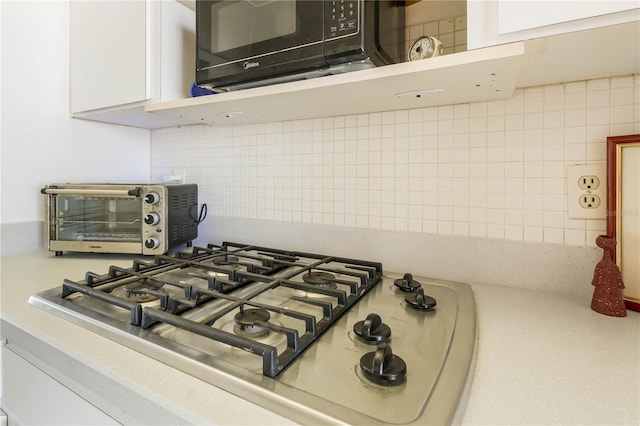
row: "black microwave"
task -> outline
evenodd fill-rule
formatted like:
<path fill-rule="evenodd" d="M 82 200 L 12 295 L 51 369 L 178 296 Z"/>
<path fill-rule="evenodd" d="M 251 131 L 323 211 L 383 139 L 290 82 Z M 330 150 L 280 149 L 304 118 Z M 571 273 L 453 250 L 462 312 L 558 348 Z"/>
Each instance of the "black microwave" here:
<path fill-rule="evenodd" d="M 392 0 L 338 0 L 334 1 L 294 0 L 226 0 L 220 1 L 196 0 L 196 33 L 197 45 L 196 84 L 217 91 L 227 91 L 315 77 L 401 62 L 405 55 L 405 12 L 404 1 Z"/>

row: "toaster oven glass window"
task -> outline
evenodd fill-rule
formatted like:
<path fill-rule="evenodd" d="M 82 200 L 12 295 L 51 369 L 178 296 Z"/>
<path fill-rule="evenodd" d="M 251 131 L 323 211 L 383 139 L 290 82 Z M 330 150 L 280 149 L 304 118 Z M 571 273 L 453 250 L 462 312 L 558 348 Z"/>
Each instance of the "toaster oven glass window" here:
<path fill-rule="evenodd" d="M 98 197 L 94 198 L 65 196 L 57 196 L 56 211 L 56 217 L 55 224 L 57 239 L 67 241 L 88 241 L 141 242 L 141 202 L 137 199 L 111 198 Z"/>

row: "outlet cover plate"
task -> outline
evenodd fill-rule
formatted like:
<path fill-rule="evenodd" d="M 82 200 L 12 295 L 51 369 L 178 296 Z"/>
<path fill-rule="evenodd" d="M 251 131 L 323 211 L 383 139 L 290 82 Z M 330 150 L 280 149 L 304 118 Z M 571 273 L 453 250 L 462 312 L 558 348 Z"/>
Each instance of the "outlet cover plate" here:
<path fill-rule="evenodd" d="M 567 182 L 567 197 L 568 215 L 570 219 L 591 219 L 606 220 L 606 199 L 607 195 L 606 166 L 605 162 L 596 164 L 582 165 L 569 165 L 566 172 Z M 586 196 L 590 198 L 594 197 L 600 202 L 591 204 L 596 207 L 586 208 L 581 205 L 581 199 Z M 586 178 L 590 183 L 594 176 L 599 183 L 596 187 L 589 188 L 582 183 Z"/>

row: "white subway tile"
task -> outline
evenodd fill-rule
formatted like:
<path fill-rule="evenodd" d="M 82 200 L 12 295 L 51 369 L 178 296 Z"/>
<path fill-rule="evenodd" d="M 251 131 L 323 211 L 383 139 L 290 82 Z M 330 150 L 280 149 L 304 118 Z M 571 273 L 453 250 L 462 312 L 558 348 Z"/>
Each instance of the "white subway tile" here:
<path fill-rule="evenodd" d="M 525 90 L 524 105 L 524 113 L 528 114 L 538 112 L 542 112 L 544 108 L 544 99 L 542 95 L 542 90 L 535 93 L 529 93 L 529 89 Z"/>
<path fill-rule="evenodd" d="M 601 78 L 603 79 L 595 79 L 586 81 L 587 92 L 588 91 L 602 91 L 609 90 L 610 86 L 610 79 L 606 78 Z"/>
<path fill-rule="evenodd" d="M 408 115 L 408 110 L 397 110 L 399 111 L 395 111 L 394 117 L 395 121 L 396 124 L 407 123 L 408 123 L 409 113 Z"/>
<path fill-rule="evenodd" d="M 487 130 L 490 132 L 500 132 L 505 130 L 505 116 L 501 114 L 500 115 L 492 115 L 488 116 L 487 123 Z"/>
<path fill-rule="evenodd" d="M 438 21 L 431 21 L 433 22 L 428 22 L 422 25 L 422 30 L 423 34 L 420 35 L 437 35 L 439 32 Z"/>
<path fill-rule="evenodd" d="M 499 239 L 504 239 L 504 225 L 492 224 L 487 224 L 487 236 L 488 238 Z"/>
<path fill-rule="evenodd" d="M 427 234 L 437 234 L 438 230 L 437 221 L 433 220 L 423 220 L 422 223 L 422 232 L 426 233 Z"/>
<path fill-rule="evenodd" d="M 523 144 L 526 146 L 542 145 L 544 142 L 544 133 L 542 129 L 527 129 L 523 131 Z"/>
<path fill-rule="evenodd" d="M 594 231 L 602 233 L 606 233 L 606 221 L 604 220 L 597 220 L 591 219 L 593 220 L 586 220 L 586 225 L 587 231 Z"/>
<path fill-rule="evenodd" d="M 456 30 L 465 29 L 467 28 L 467 16 L 465 15 L 461 15 L 463 16 L 458 16 L 454 18 L 454 27 Z"/>
<path fill-rule="evenodd" d="M 470 223 L 469 230 L 469 236 L 473 237 L 477 237 L 481 238 L 486 237 L 486 224 L 482 223 Z"/>
<path fill-rule="evenodd" d="M 587 161 L 606 161 L 606 146 L 603 142 L 603 144 L 587 144 L 587 150 L 586 155 Z"/>
<path fill-rule="evenodd" d="M 631 123 L 621 123 L 623 124 L 612 123 L 610 126 L 610 135 L 625 135 L 637 133 L 640 133 L 640 132 L 633 130 L 639 127 L 640 122 L 635 125 Z"/>
<path fill-rule="evenodd" d="M 454 25 L 455 19 L 453 18 L 447 18 L 445 19 L 439 20 L 439 29 L 438 33 L 441 34 L 454 31 Z"/>
<path fill-rule="evenodd" d="M 545 145 L 543 148 L 543 157 L 545 161 L 548 165 L 549 163 L 547 162 L 564 161 L 564 145 Z"/>
<path fill-rule="evenodd" d="M 536 162 L 541 162 L 544 158 L 544 150 L 543 146 L 530 146 L 524 145 L 524 161 L 527 163 Z"/>
<path fill-rule="evenodd" d="M 505 225 L 504 230 L 504 237 L 506 240 L 521 241 L 523 240 L 523 229 L 521 226 Z"/>
<path fill-rule="evenodd" d="M 537 227 L 529 227 L 525 226 L 523 229 L 523 237 L 524 241 L 533 242 L 543 242 L 543 228 Z"/>
<path fill-rule="evenodd" d="M 476 103 L 471 103 L 469 107 L 469 113 L 470 117 L 485 117 L 487 116 L 488 106 L 487 102 L 474 102 Z"/>
<path fill-rule="evenodd" d="M 496 100 L 498 101 L 491 101 L 487 102 L 487 116 L 504 115 L 505 113 L 505 101 L 501 100 Z"/>
<path fill-rule="evenodd" d="M 564 144 L 565 136 L 565 129 L 562 127 L 555 128 L 545 128 L 543 131 L 543 140 L 545 145 L 551 145 Z"/>
<path fill-rule="evenodd" d="M 526 210 L 526 208 L 523 212 L 523 225 L 531 227 L 542 227 L 544 222 L 544 212 L 541 210 Z"/>
<path fill-rule="evenodd" d="M 438 221 L 437 224 L 437 233 L 443 235 L 452 235 L 453 233 L 453 222 L 449 221 Z"/>
<path fill-rule="evenodd" d="M 409 115 L 409 122 L 412 123 L 422 123 L 423 119 L 422 114 L 422 110 L 420 109 L 413 109 L 408 111 Z"/>
<path fill-rule="evenodd" d="M 524 120 L 525 114 L 507 114 L 505 117 L 504 126 L 505 130 L 519 130 L 524 128 Z"/>
<path fill-rule="evenodd" d="M 564 242 L 564 230 L 556 228 L 547 228 L 545 227 L 543 232 L 544 238 L 544 243 L 563 244 Z"/>
<path fill-rule="evenodd" d="M 524 100 L 524 96 L 514 96 L 504 101 L 505 103 L 505 113 L 508 115 L 513 115 L 511 114 L 519 115 L 525 112 L 524 107 L 525 102 Z"/>
<path fill-rule="evenodd" d="M 523 190 L 524 184 L 524 179 L 520 177 L 516 178 L 505 178 L 505 192 L 507 198 L 509 195 L 522 197 Z"/>
<path fill-rule="evenodd" d="M 453 225 L 453 234 L 457 236 L 468 236 L 470 232 L 470 224 L 466 222 L 454 222 Z"/>
<path fill-rule="evenodd" d="M 612 106 L 610 109 L 610 120 L 609 120 L 612 125 L 620 124 L 627 125 L 633 123 L 634 119 L 634 105 L 621 105 L 619 106 Z M 616 134 L 615 132 L 611 134 Z"/>
<path fill-rule="evenodd" d="M 509 162 L 515 162 L 513 161 L 522 162 L 524 155 L 524 147 L 520 145 L 521 146 L 506 146 L 504 149 L 504 161 Z"/>
<path fill-rule="evenodd" d="M 544 124 L 544 116 L 542 112 L 532 112 L 525 114 L 523 129 L 539 129 L 543 128 Z"/>
<path fill-rule="evenodd" d="M 609 112 L 609 106 L 607 105 L 605 106 L 596 106 L 587 108 L 587 122 L 589 126 L 596 125 L 607 125 L 609 122 L 610 113 Z"/>
<path fill-rule="evenodd" d="M 586 242 L 585 240 L 586 234 L 584 230 L 565 229 L 564 233 L 565 243 L 569 245 L 580 246 L 585 246 Z"/>

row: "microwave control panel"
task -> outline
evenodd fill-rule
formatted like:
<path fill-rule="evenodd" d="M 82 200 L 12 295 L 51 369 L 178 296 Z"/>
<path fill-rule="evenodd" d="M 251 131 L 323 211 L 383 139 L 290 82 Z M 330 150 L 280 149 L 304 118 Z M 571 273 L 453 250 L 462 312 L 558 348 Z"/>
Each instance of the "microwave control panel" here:
<path fill-rule="evenodd" d="M 359 10 L 360 0 L 336 0 L 325 3 L 325 28 L 326 40 L 340 37 L 357 33 L 359 28 Z"/>

